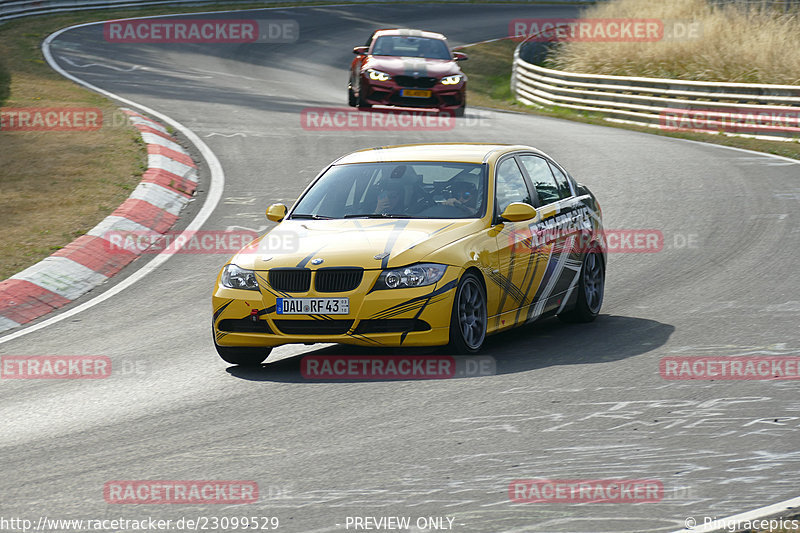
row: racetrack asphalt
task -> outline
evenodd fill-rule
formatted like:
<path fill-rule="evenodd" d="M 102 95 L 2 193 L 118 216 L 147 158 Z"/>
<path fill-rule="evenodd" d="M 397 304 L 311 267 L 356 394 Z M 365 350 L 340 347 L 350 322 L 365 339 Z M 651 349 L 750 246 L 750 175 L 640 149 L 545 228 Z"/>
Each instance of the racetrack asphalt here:
<path fill-rule="evenodd" d="M 275 201 L 290 204 L 320 169 L 339 156 L 359 148 L 409 142 L 484 141 L 534 145 L 555 158 L 599 197 L 607 229 L 655 229 L 664 235 L 664 248 L 657 253 L 611 253 L 602 316 L 590 325 L 565 325 L 554 319 L 489 338 L 484 354 L 495 358 L 497 375 L 448 380 L 315 382 L 300 377 L 300 354 L 374 353 L 345 347 L 288 346 L 275 349 L 263 371 L 229 367 L 215 355 L 210 332 L 210 294 L 225 254 L 176 254 L 148 276 L 106 301 L 58 323 L 0 345 L 1 355 L 109 355 L 117 370 L 105 380 L 1 380 L 0 516 L 7 517 L 173 519 L 203 516 L 278 516 L 283 531 L 344 531 L 348 516 L 454 517 L 453 531 L 631 532 L 669 531 L 683 527 L 685 517 L 723 516 L 797 496 L 798 395 L 793 381 L 667 381 L 659 376 L 659 360 L 667 356 L 799 355 L 800 274 L 796 265 L 799 164 L 773 157 L 623 130 L 535 116 L 470 108 L 451 131 L 311 131 L 301 127 L 301 111 L 311 107 L 344 107 L 350 51 L 379 27 L 419 27 L 444 32 L 453 46 L 506 35 L 511 18 L 573 16 L 573 8 L 511 5 L 411 5 L 290 8 L 206 17 L 291 19 L 299 22 L 300 40 L 286 44 L 106 44 L 100 25 L 66 31 L 51 44 L 55 60 L 73 76 L 168 115 L 192 129 L 217 155 L 226 173 L 224 194 L 204 230 L 267 229 L 264 208 Z M 106 504 L 103 486 L 113 480 L 204 480 L 253 480 L 260 486 L 260 502 L 247 505 L 140 505 Z M 664 498 L 658 503 L 510 503 L 507 488 L 514 479 L 655 479 L 664 484 Z M 210 174 L 201 168 L 199 196 L 180 217 L 184 225 L 200 207 Z"/>

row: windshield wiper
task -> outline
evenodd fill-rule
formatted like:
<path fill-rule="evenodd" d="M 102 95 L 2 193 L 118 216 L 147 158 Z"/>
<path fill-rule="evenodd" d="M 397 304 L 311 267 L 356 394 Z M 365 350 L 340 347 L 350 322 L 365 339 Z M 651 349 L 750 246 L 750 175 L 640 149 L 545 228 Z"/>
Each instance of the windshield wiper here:
<path fill-rule="evenodd" d="M 410 215 L 402 214 L 373 213 L 366 213 L 362 214 L 348 214 L 343 217 L 345 218 L 412 218 Z"/>
<path fill-rule="evenodd" d="M 314 214 L 292 214 L 290 218 L 293 219 L 306 219 L 321 220 L 325 220 L 332 219 L 332 217 L 325 216 Z"/>

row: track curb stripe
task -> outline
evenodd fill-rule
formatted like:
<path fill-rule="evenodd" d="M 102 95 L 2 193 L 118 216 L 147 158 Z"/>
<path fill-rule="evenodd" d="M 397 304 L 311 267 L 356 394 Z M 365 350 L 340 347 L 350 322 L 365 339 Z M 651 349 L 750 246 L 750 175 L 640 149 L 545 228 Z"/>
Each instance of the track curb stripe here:
<path fill-rule="evenodd" d="M 143 174 L 142 183 L 153 183 L 172 190 L 184 195 L 188 197 L 192 196 L 197 186 L 197 182 L 177 175 L 161 169 L 149 169 Z"/>
<path fill-rule="evenodd" d="M 38 263 L 0 282 L 0 332 L 18 327 L 69 303 L 106 281 L 138 257 L 137 253 L 114 245 L 108 240 L 110 231 L 140 231 L 164 233 L 177 221 L 180 211 L 190 200 L 197 187 L 197 166 L 188 154 L 160 123 L 127 109 L 122 109 L 140 133 L 147 146 L 149 168 L 143 175 L 141 181 L 129 198 L 112 213 L 87 233 Z"/>

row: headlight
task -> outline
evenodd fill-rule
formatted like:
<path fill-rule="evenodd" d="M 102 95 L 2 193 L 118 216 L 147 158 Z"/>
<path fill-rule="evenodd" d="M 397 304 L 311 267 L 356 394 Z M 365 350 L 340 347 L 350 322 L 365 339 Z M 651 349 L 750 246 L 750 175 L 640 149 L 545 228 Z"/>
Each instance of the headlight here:
<path fill-rule="evenodd" d="M 371 69 L 367 69 L 367 72 L 370 79 L 378 81 L 387 81 L 391 79 L 391 76 L 388 74 L 377 70 Z"/>
<path fill-rule="evenodd" d="M 254 271 L 241 268 L 234 264 L 229 264 L 224 267 L 221 277 L 221 284 L 226 287 L 230 288 L 252 290 L 259 290 L 259 288 Z"/>
<path fill-rule="evenodd" d="M 462 75 L 459 74 L 443 77 L 440 82 L 444 85 L 452 85 L 457 84 L 461 81 L 462 77 Z"/>
<path fill-rule="evenodd" d="M 380 275 L 376 284 L 375 289 L 389 289 L 426 286 L 435 283 L 441 279 L 446 270 L 447 266 L 438 264 L 419 264 L 401 268 L 383 271 Z"/>

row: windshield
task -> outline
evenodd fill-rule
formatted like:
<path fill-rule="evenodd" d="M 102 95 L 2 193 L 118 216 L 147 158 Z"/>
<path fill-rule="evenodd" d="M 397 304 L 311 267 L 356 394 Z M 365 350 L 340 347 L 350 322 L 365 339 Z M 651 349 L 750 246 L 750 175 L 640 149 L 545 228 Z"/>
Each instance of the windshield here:
<path fill-rule="evenodd" d="M 376 40 L 371 53 L 376 55 L 414 57 L 448 60 L 452 59 L 450 52 L 444 40 L 419 37 L 395 35 L 380 36 Z"/>
<path fill-rule="evenodd" d="M 335 165 L 328 169 L 298 202 L 289 218 L 465 218 L 480 218 L 486 210 L 486 175 L 483 164 L 475 164 L 440 162 L 396 162 L 392 163 L 366 163 Z"/>

